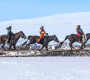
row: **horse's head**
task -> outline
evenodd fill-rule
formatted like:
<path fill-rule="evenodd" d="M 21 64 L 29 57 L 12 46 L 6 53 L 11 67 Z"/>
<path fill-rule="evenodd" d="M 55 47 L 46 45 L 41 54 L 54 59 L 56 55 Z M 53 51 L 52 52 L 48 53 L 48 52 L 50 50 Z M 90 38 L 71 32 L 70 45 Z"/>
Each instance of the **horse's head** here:
<path fill-rule="evenodd" d="M 86 34 L 87 41 L 88 40 L 90 39 L 90 33 Z"/>
<path fill-rule="evenodd" d="M 53 36 L 55 42 L 59 43 L 59 41 L 56 35 Z"/>
<path fill-rule="evenodd" d="M 27 38 L 23 32 L 21 30 L 20 33 L 19 33 L 21 38 L 27 39 L 25 38 Z"/>

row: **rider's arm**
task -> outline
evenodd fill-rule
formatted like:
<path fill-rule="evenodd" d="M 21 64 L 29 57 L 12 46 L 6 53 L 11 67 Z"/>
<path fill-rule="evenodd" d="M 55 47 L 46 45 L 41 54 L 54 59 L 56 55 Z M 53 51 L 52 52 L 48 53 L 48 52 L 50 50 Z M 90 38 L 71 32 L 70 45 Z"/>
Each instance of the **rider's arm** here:
<path fill-rule="evenodd" d="M 46 34 L 46 32 L 44 30 L 44 34 Z"/>
<path fill-rule="evenodd" d="M 84 33 L 82 29 L 81 28 L 82 33 Z"/>
<path fill-rule="evenodd" d="M 76 31 L 79 32 L 79 30 Z"/>
<path fill-rule="evenodd" d="M 40 30 L 40 34 L 43 33 L 42 34 L 46 34 L 46 32 L 44 30 L 43 32 Z"/>
<path fill-rule="evenodd" d="M 44 34 L 48 35 L 49 34 L 44 31 Z"/>
<path fill-rule="evenodd" d="M 78 26 L 76 29 L 77 32 L 79 32 Z"/>

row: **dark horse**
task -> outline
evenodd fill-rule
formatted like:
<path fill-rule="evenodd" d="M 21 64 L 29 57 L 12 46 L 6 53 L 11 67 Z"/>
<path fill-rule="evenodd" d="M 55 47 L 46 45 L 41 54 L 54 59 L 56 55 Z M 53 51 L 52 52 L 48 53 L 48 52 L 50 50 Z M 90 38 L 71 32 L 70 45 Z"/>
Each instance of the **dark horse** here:
<path fill-rule="evenodd" d="M 12 36 L 10 43 L 9 42 L 10 45 L 8 50 L 10 50 L 12 46 L 13 46 L 16 51 L 16 44 L 19 39 L 19 38 L 23 38 L 26 39 L 26 38 L 25 34 L 21 31 L 13 35 Z M 5 43 L 8 38 L 8 35 L 1 35 L 0 38 L 0 44 L 4 44 L 1 46 L 3 50 L 5 50 L 4 47 L 6 43 Z"/>
<path fill-rule="evenodd" d="M 65 40 L 69 39 L 68 40 L 70 41 L 69 45 L 70 45 L 71 50 L 75 48 L 71 45 L 75 42 L 78 42 L 79 38 L 76 34 L 72 34 L 68 36 L 67 35 L 65 39 L 62 43 L 61 41 L 61 47 Z M 85 45 L 90 38 L 90 33 L 89 33 L 87 34 L 86 35 L 86 41 L 85 42 L 81 41 L 80 43 L 82 44 L 80 49 L 83 49 L 83 46 L 85 49 L 86 46 Z"/>
<path fill-rule="evenodd" d="M 55 36 L 57 35 L 52 35 L 54 36 L 45 36 L 42 42 L 38 43 L 43 45 L 41 49 L 38 50 L 41 51 L 45 46 L 47 51 L 48 51 L 48 43 L 53 40 L 59 43 L 59 41 L 57 37 Z M 32 35 L 28 36 L 29 43 L 27 45 L 26 42 L 27 44 L 27 41 L 22 44 L 23 47 L 26 43 L 26 46 L 26 47 L 30 48 L 30 44 L 33 44 L 37 42 L 37 40 L 41 37 L 39 36 L 30 36 Z"/>

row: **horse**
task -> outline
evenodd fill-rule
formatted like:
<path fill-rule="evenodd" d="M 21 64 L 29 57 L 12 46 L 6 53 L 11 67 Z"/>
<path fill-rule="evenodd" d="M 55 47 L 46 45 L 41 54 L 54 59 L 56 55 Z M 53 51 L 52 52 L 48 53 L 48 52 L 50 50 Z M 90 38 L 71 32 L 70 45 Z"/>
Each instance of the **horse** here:
<path fill-rule="evenodd" d="M 72 49 L 76 50 L 75 49 L 72 45 L 74 42 L 78 42 L 82 44 L 80 50 L 86 47 L 85 45 L 90 38 L 90 33 L 86 34 L 86 41 L 84 43 L 83 41 L 79 42 L 78 39 L 79 41 L 79 36 L 75 34 L 72 34 L 65 37 L 64 41 L 60 43 L 60 48 L 64 42 L 68 39 L 70 42 L 69 44 L 72 51 Z"/>
<path fill-rule="evenodd" d="M 27 39 L 26 38 L 26 37 L 24 33 L 22 32 L 24 31 L 21 31 L 12 35 L 9 45 L 10 43 L 8 51 L 9 50 L 10 50 L 12 46 L 13 46 L 16 51 L 16 44 L 20 37 L 21 38 Z M 0 38 L 0 44 L 4 44 L 1 46 L 3 50 L 5 50 L 4 47 L 6 43 L 5 43 L 8 38 L 8 35 L 1 35 Z"/>
<path fill-rule="evenodd" d="M 43 45 L 41 49 L 38 50 L 41 51 L 45 46 L 47 51 L 48 51 L 48 43 L 53 40 L 58 43 L 59 43 L 59 41 L 56 35 L 52 35 L 54 36 L 45 36 L 42 42 L 39 42 L 39 44 L 42 44 Z M 36 36 L 30 36 L 32 35 L 28 36 L 29 43 L 27 45 L 26 43 L 28 42 L 26 41 L 21 45 L 24 46 L 26 44 L 26 46 L 24 47 L 28 47 L 29 50 L 31 44 L 33 44 L 38 43 L 37 40 L 41 37 L 39 36 L 34 35 Z"/>

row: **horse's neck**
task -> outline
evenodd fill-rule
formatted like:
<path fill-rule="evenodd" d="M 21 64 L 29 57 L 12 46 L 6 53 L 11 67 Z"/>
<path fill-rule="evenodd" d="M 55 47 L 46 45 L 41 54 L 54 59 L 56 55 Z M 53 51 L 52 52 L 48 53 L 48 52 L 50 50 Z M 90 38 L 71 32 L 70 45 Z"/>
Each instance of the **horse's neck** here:
<path fill-rule="evenodd" d="M 54 40 L 53 37 L 54 36 L 50 36 L 48 39 L 49 42 L 53 40 Z"/>
<path fill-rule="evenodd" d="M 19 34 L 15 34 L 15 38 L 14 36 L 15 40 L 19 40 L 20 36 Z"/>

